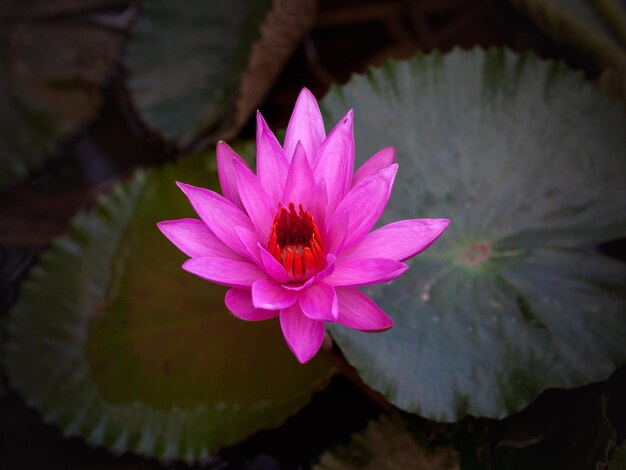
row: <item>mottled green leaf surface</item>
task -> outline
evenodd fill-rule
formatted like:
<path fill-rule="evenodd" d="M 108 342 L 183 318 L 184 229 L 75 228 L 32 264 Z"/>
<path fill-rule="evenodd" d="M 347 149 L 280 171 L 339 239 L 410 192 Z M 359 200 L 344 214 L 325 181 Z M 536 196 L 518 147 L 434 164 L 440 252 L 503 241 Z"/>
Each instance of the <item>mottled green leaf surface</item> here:
<path fill-rule="evenodd" d="M 500 418 L 521 409 L 547 387 L 571 387 L 606 379 L 617 366 L 626 363 L 626 296 L 626 266 L 595 251 L 596 243 L 626 236 L 626 131 L 626 117 L 623 110 L 562 65 L 504 51 L 453 52 L 447 55 L 418 56 L 406 62 L 392 62 L 365 75 L 356 76 L 345 86 L 333 89 L 322 102 L 328 121 L 337 121 L 349 106 L 355 109 L 355 134 L 359 163 L 383 146 L 396 145 L 399 170 L 393 194 L 382 221 L 421 217 L 446 217 L 453 221 L 447 231 L 429 250 L 410 261 L 411 270 L 392 284 L 364 289 L 395 320 L 395 326 L 386 333 L 371 335 L 331 326 L 332 335 L 366 383 L 403 409 L 437 420 L 456 420 L 468 414 Z"/>
<path fill-rule="evenodd" d="M 186 144 L 203 132 L 223 139 L 234 128 L 241 126 L 266 92 L 303 35 L 314 22 L 315 3 L 311 0 L 237 0 L 210 2 L 199 0 L 180 2 L 157 0 L 142 3 L 129 43 L 126 62 L 130 75 L 129 85 L 138 111 L 149 126 L 161 132 L 166 138 Z M 246 73 L 254 75 L 251 80 L 245 80 Z"/>
<path fill-rule="evenodd" d="M 155 227 L 156 221 L 194 215 L 185 197 L 173 183 L 177 180 L 213 188 L 217 187 L 213 153 L 184 158 L 180 163 L 141 174 L 99 199 L 94 208 L 76 217 L 68 234 L 59 238 L 44 252 L 22 287 L 19 300 L 9 317 L 6 365 L 11 385 L 50 422 L 59 425 L 67 435 L 79 435 L 92 444 L 169 459 L 179 458 L 191 461 L 207 458 L 223 446 L 233 444 L 260 429 L 276 426 L 310 400 L 312 393 L 324 386 L 333 371 L 322 355 L 303 368 L 288 350 L 276 321 L 249 323 L 236 319 L 224 307 L 225 289 L 194 277 L 180 269 L 185 258 Z"/>

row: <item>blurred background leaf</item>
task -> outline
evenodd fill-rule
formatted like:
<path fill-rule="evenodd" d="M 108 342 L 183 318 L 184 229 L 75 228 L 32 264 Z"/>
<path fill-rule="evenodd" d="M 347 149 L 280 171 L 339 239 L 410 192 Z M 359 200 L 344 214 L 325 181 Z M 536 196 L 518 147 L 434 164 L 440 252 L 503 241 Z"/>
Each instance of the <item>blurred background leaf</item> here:
<path fill-rule="evenodd" d="M 182 2 L 159 0 L 142 3 L 138 19 L 133 28 L 126 59 L 130 77 L 129 84 L 137 111 L 150 127 L 179 144 L 188 144 L 201 134 L 214 138 L 228 139 L 238 132 L 264 97 L 301 40 L 313 25 L 316 7 L 316 0 L 236 0 L 225 2 L 208 2 L 201 0 Z"/>
<path fill-rule="evenodd" d="M 525 13 L 544 31 L 550 35 L 557 41 L 575 48 L 602 67 L 609 67 L 622 66 L 626 64 L 626 12 L 618 0 L 510 0 L 514 6 Z"/>
<path fill-rule="evenodd" d="M 425 435 L 415 434 L 410 431 L 403 416 L 397 413 L 388 413 L 369 423 L 366 429 L 352 437 L 351 441 L 346 445 L 329 450 L 322 455 L 319 462 L 314 468 L 318 470 L 346 470 L 351 469 L 392 470 L 401 468 L 419 470 L 461 470 L 459 459 L 456 451 L 450 447 L 431 448 Z"/>
<path fill-rule="evenodd" d="M 616 438 L 615 430 L 606 415 L 606 396 L 599 386 L 580 388 L 566 395 L 563 390 L 555 390 L 543 395 L 528 409 L 501 422 L 483 419 L 469 418 L 454 424 L 434 423 L 408 414 L 387 412 L 368 424 L 367 428 L 353 436 L 349 443 L 329 450 L 323 454 L 314 468 L 318 470 L 391 469 L 408 468 L 418 470 L 518 470 L 554 470 L 603 469 Z M 612 456 L 618 463 L 621 456 L 619 448 Z"/>
<path fill-rule="evenodd" d="M 347 108 L 355 107 L 355 133 L 359 163 L 389 143 L 395 144 L 400 170 L 382 223 L 413 217 L 445 217 L 453 220 L 449 228 L 430 250 L 409 261 L 413 269 L 393 283 L 363 289 L 395 320 L 395 327 L 383 334 L 368 335 L 329 324 L 334 339 L 367 384 L 387 397 L 396 406 L 434 420 L 453 421 L 470 415 L 500 418 L 522 409 L 548 387 L 574 387 L 608 378 L 615 369 L 625 363 L 626 264 L 594 252 L 593 245 L 626 236 L 626 161 L 623 157 L 626 117 L 623 110 L 562 65 L 508 52 L 492 50 L 418 56 L 406 62 L 389 62 L 386 66 L 355 77 L 346 86 L 334 88 L 321 103 L 329 122 L 336 122 Z"/>
<path fill-rule="evenodd" d="M 15 183 L 40 166 L 43 160 L 50 155 L 60 139 L 74 132 L 93 120 L 102 105 L 101 89 L 120 50 L 126 29 L 133 13 L 129 0 L 92 0 L 81 2 L 66 0 L 51 2 L 36 0 L 16 1 L 3 1 L 0 10 L 0 137 L 0 188 Z"/>

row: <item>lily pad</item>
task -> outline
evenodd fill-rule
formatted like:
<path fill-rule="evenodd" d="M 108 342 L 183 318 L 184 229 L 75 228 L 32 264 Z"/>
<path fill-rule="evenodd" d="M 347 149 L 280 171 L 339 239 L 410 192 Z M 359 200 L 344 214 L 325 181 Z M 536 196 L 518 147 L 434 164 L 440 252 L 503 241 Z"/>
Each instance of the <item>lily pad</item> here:
<path fill-rule="evenodd" d="M 214 153 L 186 157 L 180 163 L 144 173 L 99 199 L 93 209 L 75 217 L 68 234 L 56 239 L 22 285 L 20 297 L 9 318 L 6 364 L 10 383 L 48 421 L 59 425 L 67 435 L 84 437 L 90 444 L 167 459 L 204 460 L 223 446 L 235 444 L 259 429 L 275 427 L 308 402 L 313 392 L 325 386 L 333 370 L 323 355 L 303 368 L 288 351 L 275 321 L 248 323 L 231 316 L 224 305 L 225 289 L 189 275 L 180 268 L 185 256 L 169 243 L 155 227 L 156 221 L 194 214 L 175 184 L 176 180 L 217 187 Z"/>
<path fill-rule="evenodd" d="M 626 363 L 626 296 L 626 265 L 594 250 L 595 243 L 626 237 L 626 158 L 626 117 L 622 109 L 561 64 L 501 50 L 477 51 L 417 56 L 406 62 L 393 62 L 352 79 L 346 86 L 333 89 L 321 104 L 329 121 L 337 120 L 346 107 L 355 107 L 355 136 L 360 162 L 384 146 L 395 145 L 400 166 L 393 194 L 381 222 L 420 217 L 444 217 L 452 220 L 449 229 L 429 250 L 410 261 L 411 269 L 391 285 L 369 287 L 365 290 L 396 322 L 389 332 L 369 335 L 331 326 L 329 330 L 351 364 L 355 366 L 365 382 L 402 409 L 436 420 L 457 420 L 466 415 L 502 417 L 522 409 L 543 390 L 552 387 L 573 387 L 605 379 L 619 366 Z"/>
<path fill-rule="evenodd" d="M 79 3 L 69 0 L 50 2 L 39 0 L 11 1 L 0 6 L 0 16 L 6 23 L 0 30 L 0 151 L 0 188 L 16 182 L 41 164 L 51 153 L 58 140 L 91 121 L 96 116 L 102 101 L 101 89 L 119 52 L 124 36 L 125 22 L 111 23 L 111 19 L 127 13 L 128 2 L 116 0 L 98 0 Z"/>
<path fill-rule="evenodd" d="M 181 2 L 159 0 L 142 3 L 138 19 L 132 30 L 126 61 L 130 76 L 129 84 L 134 102 L 141 116 L 150 127 L 161 132 L 167 138 L 182 144 L 188 143 L 202 133 L 224 139 L 238 131 L 267 92 L 302 38 L 312 26 L 315 19 L 316 2 L 312 0 L 236 0 L 225 2 L 208 2 L 201 0 Z"/>

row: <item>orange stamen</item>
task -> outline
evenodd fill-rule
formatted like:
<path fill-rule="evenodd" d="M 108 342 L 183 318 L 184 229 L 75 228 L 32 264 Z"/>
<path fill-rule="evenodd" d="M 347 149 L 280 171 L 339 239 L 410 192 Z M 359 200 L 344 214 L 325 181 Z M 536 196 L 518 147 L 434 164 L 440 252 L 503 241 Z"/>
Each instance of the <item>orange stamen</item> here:
<path fill-rule="evenodd" d="M 275 217 L 267 247 L 270 254 L 283 265 L 292 281 L 302 281 L 316 274 L 324 264 L 324 255 L 321 234 L 312 215 L 300 205 L 297 212 L 295 204 L 291 203 L 286 207 L 280 208 Z"/>
<path fill-rule="evenodd" d="M 310 247 L 305 247 L 303 251 L 304 262 L 304 266 L 305 272 L 314 272 L 316 268 L 314 257 Z"/>
<path fill-rule="evenodd" d="M 291 248 L 287 248 L 284 254 L 285 254 L 283 262 L 283 265 L 288 273 L 291 274 L 293 271 L 293 252 Z"/>
<path fill-rule="evenodd" d="M 293 267 L 293 275 L 295 279 L 302 279 L 304 276 L 302 253 L 298 252 L 296 252 L 295 254 L 294 252 Z"/>

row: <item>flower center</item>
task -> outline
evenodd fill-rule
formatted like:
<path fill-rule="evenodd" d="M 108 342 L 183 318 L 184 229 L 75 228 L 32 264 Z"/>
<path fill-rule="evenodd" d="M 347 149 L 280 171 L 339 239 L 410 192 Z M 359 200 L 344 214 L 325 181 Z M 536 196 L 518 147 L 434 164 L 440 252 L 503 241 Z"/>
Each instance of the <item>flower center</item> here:
<path fill-rule="evenodd" d="M 300 205 L 297 213 L 294 204 L 290 203 L 288 209 L 284 207 L 278 210 L 274 220 L 268 246 L 268 250 L 283 266 L 294 281 L 300 281 L 310 277 L 319 271 L 323 264 L 324 259 L 322 238 L 313 216 Z"/>

